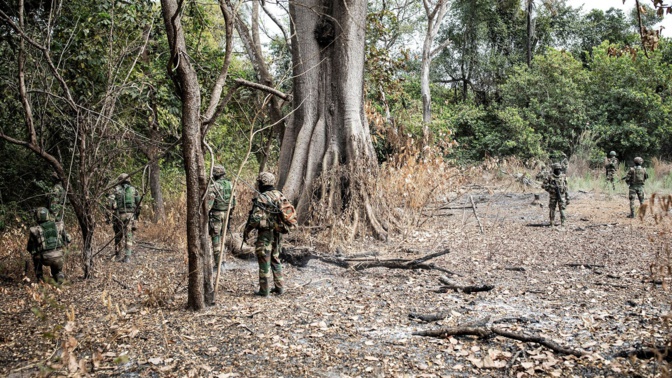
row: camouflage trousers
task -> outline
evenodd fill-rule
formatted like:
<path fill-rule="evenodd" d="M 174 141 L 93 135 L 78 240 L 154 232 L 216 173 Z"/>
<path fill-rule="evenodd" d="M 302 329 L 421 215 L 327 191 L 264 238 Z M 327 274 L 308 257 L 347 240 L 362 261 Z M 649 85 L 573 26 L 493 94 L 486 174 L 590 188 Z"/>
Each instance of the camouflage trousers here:
<path fill-rule="evenodd" d="M 133 232 L 136 228 L 135 221 L 135 217 L 134 213 L 124 213 L 120 214 L 115 214 L 113 218 L 113 228 L 115 235 L 115 253 L 117 257 L 120 257 L 122 248 L 124 249 L 126 256 L 131 256 L 133 247 Z"/>
<path fill-rule="evenodd" d="M 644 194 L 643 186 L 639 185 L 634 185 L 629 187 L 629 195 L 630 211 L 630 215 L 634 217 L 635 209 L 635 199 L 636 197 L 639 201 L 641 207 L 645 199 Z"/>
<path fill-rule="evenodd" d="M 35 274 L 37 280 L 44 280 L 43 271 L 43 266 L 47 266 L 50 267 L 51 275 L 52 279 L 58 283 L 62 283 L 64 279 L 63 269 L 64 261 L 64 255 L 62 249 L 59 249 L 38 253 L 32 256 Z"/>
<path fill-rule="evenodd" d="M 211 239 L 214 261 L 212 266 L 216 268 L 218 262 L 220 257 L 222 238 L 224 233 L 223 226 L 226 215 L 226 211 L 211 211 L 209 214 L 209 234 L 211 237 Z M 230 228 L 231 221 L 231 215 L 230 213 L 227 228 Z"/>
<path fill-rule="evenodd" d="M 258 236 L 255 245 L 255 252 L 258 258 L 259 270 L 259 276 L 260 294 L 269 294 L 269 280 L 272 273 L 274 284 L 276 289 L 283 289 L 283 281 L 282 266 L 279 259 L 279 255 L 281 250 L 282 234 L 269 229 L 264 230 L 258 230 Z"/>
<path fill-rule="evenodd" d="M 556 206 L 559 210 L 561 219 L 561 223 L 564 224 L 566 218 L 565 216 L 566 202 L 562 198 L 558 199 L 555 194 L 551 194 L 549 200 L 549 216 L 551 225 L 553 225 L 555 220 L 555 216 Z"/>
<path fill-rule="evenodd" d="M 615 182 L 614 177 L 615 171 L 613 170 L 607 170 L 606 173 L 606 181 L 612 185 L 612 189 L 615 190 Z"/>

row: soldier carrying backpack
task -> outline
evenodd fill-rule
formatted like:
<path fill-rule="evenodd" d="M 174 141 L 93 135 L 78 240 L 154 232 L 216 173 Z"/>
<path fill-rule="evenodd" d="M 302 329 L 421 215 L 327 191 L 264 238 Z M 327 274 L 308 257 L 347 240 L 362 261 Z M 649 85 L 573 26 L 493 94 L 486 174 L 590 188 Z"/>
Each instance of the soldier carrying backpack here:
<path fill-rule="evenodd" d="M 229 209 L 229 204 L 231 201 L 231 208 L 229 212 L 229 217 L 228 228 L 231 224 L 231 215 L 236 206 L 236 201 L 235 196 L 232 192 L 232 183 L 226 179 L 226 171 L 224 167 L 216 164 L 213 168 L 213 179 L 208 188 L 208 192 L 207 196 L 209 213 L 209 233 L 211 237 L 214 261 L 213 268 L 216 271 L 217 265 L 220 261 L 220 257 L 222 237 L 226 230 L 223 229 L 224 220 Z"/>
<path fill-rule="evenodd" d="M 627 218 L 634 218 L 635 210 L 634 202 L 636 196 L 639 200 L 640 206 L 644 203 L 644 192 L 643 190 L 645 181 L 649 178 L 645 168 L 642 167 L 643 159 L 640 157 L 635 157 L 634 162 L 635 166 L 630 168 L 629 172 L 623 179 L 629 186 L 630 213 Z"/>
<path fill-rule="evenodd" d="M 115 244 L 115 255 L 117 261 L 130 262 L 130 256 L 132 255 L 133 241 L 133 232 L 136 228 L 136 220 L 139 215 L 139 206 L 141 199 L 136 188 L 131 185 L 130 180 L 130 175 L 123 173 L 116 178 L 117 185 L 113 189 L 108 196 L 106 221 L 109 225 L 111 219 L 113 225 Z M 122 241 L 124 241 L 124 256 L 121 255 L 122 245 Z"/>
<path fill-rule="evenodd" d="M 275 181 L 275 176 L 268 172 L 261 172 L 258 177 L 257 182 L 259 190 L 257 197 L 253 199 L 253 205 L 250 211 L 243 235 L 244 240 L 247 240 L 251 231 L 257 229 L 258 233 L 255 245 L 255 252 L 258 258 L 259 270 L 259 290 L 254 295 L 269 296 L 269 278 L 273 275 L 274 287 L 270 292 L 280 295 L 284 290 L 284 281 L 279 256 L 282 246 L 282 234 L 287 233 L 296 226 L 297 220 L 295 209 L 279 190 L 274 187 Z"/>
<path fill-rule="evenodd" d="M 30 233 L 27 248 L 32 257 L 35 273 L 37 280 L 44 280 L 43 275 L 43 266 L 50 267 L 52 278 L 59 284 L 63 282 L 64 278 L 63 270 L 64 258 L 63 247 L 71 242 L 71 237 L 65 230 L 64 225 L 62 221 L 54 221 L 48 209 L 43 206 L 35 210 L 35 218 L 38 225 L 30 228 Z"/>

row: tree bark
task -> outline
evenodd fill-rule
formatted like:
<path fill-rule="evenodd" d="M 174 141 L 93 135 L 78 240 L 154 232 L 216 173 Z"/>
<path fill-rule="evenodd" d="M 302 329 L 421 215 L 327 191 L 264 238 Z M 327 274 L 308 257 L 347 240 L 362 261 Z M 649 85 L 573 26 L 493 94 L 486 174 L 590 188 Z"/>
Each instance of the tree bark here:
<path fill-rule="evenodd" d="M 343 166 L 353 170 L 357 167 L 368 167 L 375 175 L 375 156 L 368 125 L 364 115 L 363 100 L 366 5 L 366 0 L 301 0 L 290 3 L 290 15 L 292 19 L 292 55 L 294 70 L 294 111 L 292 121 L 286 128 L 281 146 L 279 166 L 279 185 L 288 199 L 296 204 L 298 214 L 305 221 L 316 178 L 321 174 Z M 369 198 L 362 188 L 358 188 L 355 180 L 351 181 L 342 176 L 332 182 L 332 186 L 322 191 L 321 196 L 325 198 L 335 191 L 349 188 L 351 192 L 363 196 L 361 204 L 368 204 Z M 386 234 L 370 210 L 366 215 L 377 236 L 384 239 Z"/>
<path fill-rule="evenodd" d="M 423 3 L 427 18 L 427 28 L 423 44 L 421 64 L 421 91 L 423 115 L 423 146 L 429 145 L 429 136 L 430 132 L 429 125 L 431 122 L 431 98 L 429 74 L 432 57 L 441 50 L 440 49 L 432 50 L 432 46 L 448 8 L 448 0 L 436 0 L 436 4 L 432 4 L 430 0 L 423 0 Z M 441 45 L 445 47 L 447 43 Z"/>
<path fill-rule="evenodd" d="M 207 214 L 202 198 L 207 184 L 202 146 L 202 138 L 200 116 L 201 99 L 198 78 L 189 58 L 181 22 L 180 11 L 177 0 L 161 0 L 162 11 L 168 39 L 171 49 L 171 60 L 168 69 L 174 71 L 176 76 L 175 80 L 179 88 L 182 104 L 182 144 L 185 169 L 187 191 L 186 200 L 187 218 L 186 222 L 188 254 L 188 294 L 187 307 L 195 311 L 204 308 L 208 285 L 204 279 L 204 266 L 207 253 L 203 246 L 203 239 L 207 237 Z"/>

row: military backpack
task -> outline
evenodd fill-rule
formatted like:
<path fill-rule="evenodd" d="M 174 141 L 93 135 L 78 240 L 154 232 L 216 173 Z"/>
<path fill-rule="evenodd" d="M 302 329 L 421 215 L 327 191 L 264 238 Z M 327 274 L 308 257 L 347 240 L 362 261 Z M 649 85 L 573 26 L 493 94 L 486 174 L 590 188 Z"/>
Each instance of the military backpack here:
<path fill-rule="evenodd" d="M 56 222 L 52 221 L 48 221 L 40 224 L 39 226 L 31 228 L 31 230 L 35 235 L 37 239 L 37 249 L 36 253 L 39 253 L 53 250 L 63 246 L 61 239 L 59 238 L 59 234 Z"/>
<path fill-rule="evenodd" d="M 137 192 L 133 186 L 126 184 L 121 186 L 115 196 L 116 200 L 117 209 L 119 213 L 130 213 L 135 212 L 136 207 L 135 200 Z"/>
<path fill-rule="evenodd" d="M 632 180 L 631 185 L 643 185 L 646 179 L 646 170 L 640 166 L 638 166 L 633 168 Z"/>
<path fill-rule="evenodd" d="M 227 211 L 232 194 L 232 186 L 230 181 L 226 180 L 215 181 L 214 185 L 216 190 L 215 196 L 215 200 L 212 209 L 216 211 Z M 231 204 L 233 209 L 236 206 L 235 197 Z"/>

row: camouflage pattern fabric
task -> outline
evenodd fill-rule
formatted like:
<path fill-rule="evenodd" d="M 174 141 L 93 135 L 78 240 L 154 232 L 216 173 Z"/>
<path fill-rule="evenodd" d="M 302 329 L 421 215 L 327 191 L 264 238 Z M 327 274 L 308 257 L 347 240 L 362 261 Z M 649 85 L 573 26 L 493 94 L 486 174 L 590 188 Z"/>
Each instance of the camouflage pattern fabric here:
<path fill-rule="evenodd" d="M 614 189 L 615 191 L 614 175 L 618 168 L 619 160 L 615 157 L 611 157 L 613 158 L 608 159 L 606 164 L 605 165 L 606 176 L 606 180 L 612 184 L 612 189 Z"/>
<path fill-rule="evenodd" d="M 65 191 L 63 187 L 60 183 L 56 183 L 52 188 L 48 195 L 48 203 L 47 207 L 54 216 L 56 220 L 62 220 L 63 215 L 64 211 L 64 205 L 66 202 L 66 195 Z"/>
<path fill-rule="evenodd" d="M 635 166 L 630 169 L 624 180 L 628 183 L 629 187 L 629 195 L 630 213 L 629 217 L 634 217 L 635 211 L 635 198 L 639 199 L 640 206 L 642 205 L 645 199 L 644 192 L 644 183 L 648 178 L 648 174 L 644 168 L 640 166 Z"/>
<path fill-rule="evenodd" d="M 30 228 L 30 232 L 27 247 L 28 252 L 32 255 L 34 270 L 37 280 L 44 280 L 43 269 L 44 265 L 50 267 L 51 275 L 52 279 L 59 283 L 64 281 L 63 267 L 64 263 L 64 255 L 62 247 L 65 246 L 71 242 L 71 236 L 65 230 L 63 222 L 56 222 L 56 226 L 58 233 L 59 242 L 58 243 L 59 247 L 46 251 L 41 250 L 43 243 L 41 240 L 43 232 L 40 225 Z"/>
<path fill-rule="evenodd" d="M 136 228 L 136 219 L 135 212 L 140 201 L 140 197 L 136 189 L 127 182 L 118 185 L 112 190 L 108 196 L 107 207 L 108 211 L 111 215 L 113 227 L 115 244 L 115 254 L 117 258 L 121 258 L 122 247 L 126 255 L 129 259 L 132 254 L 133 244 L 133 232 Z M 119 209 L 119 203 L 124 203 L 124 196 L 126 196 L 126 187 L 130 187 L 134 193 L 133 195 L 134 207 Z"/>
<path fill-rule="evenodd" d="M 259 267 L 259 293 L 262 295 L 269 295 L 269 280 L 272 274 L 275 290 L 281 292 L 284 290 L 283 281 L 282 266 L 279 257 L 281 249 L 282 235 L 274 230 L 267 229 L 265 230 L 259 230 L 257 239 L 255 243 L 255 252 L 257 256 Z"/>
<path fill-rule="evenodd" d="M 115 254 L 117 257 L 121 257 L 121 251 L 124 250 L 124 255 L 130 257 L 132 253 L 134 241 L 133 232 L 136 227 L 135 215 L 132 213 L 126 213 L 122 214 L 115 214 L 113 218 L 113 230 L 115 234 Z"/>
<path fill-rule="evenodd" d="M 236 199 L 231 189 L 231 182 L 223 177 L 219 177 L 217 180 L 213 180 L 208 187 L 207 200 L 207 207 L 209 210 L 209 235 L 211 236 L 212 254 L 214 259 L 213 266 L 216 270 L 217 264 L 220 260 L 220 255 L 222 239 L 224 233 L 223 226 L 227 211 L 230 195 L 231 197 L 231 209 L 229 212 L 229 228 L 231 223 L 231 216 L 236 206 Z M 223 167 L 219 166 L 218 167 L 223 170 Z"/>
<path fill-rule="evenodd" d="M 560 212 L 561 222 L 564 225 L 566 219 L 565 212 L 566 207 L 569 201 L 566 176 L 562 173 L 558 175 L 555 174 L 549 175 L 541 187 L 549 193 L 549 214 L 550 224 L 554 226 L 556 206 Z M 558 194 L 556 190 L 556 184 L 561 195 L 558 198 Z"/>
<path fill-rule="evenodd" d="M 225 231 L 223 228 L 224 222 L 226 215 L 226 211 L 209 211 L 209 234 L 211 238 L 212 247 L 214 260 L 213 265 L 216 269 L 216 265 L 220 260 L 220 256 L 222 237 Z M 229 214 L 229 219 L 228 226 L 230 229 L 231 221 L 231 214 Z"/>

